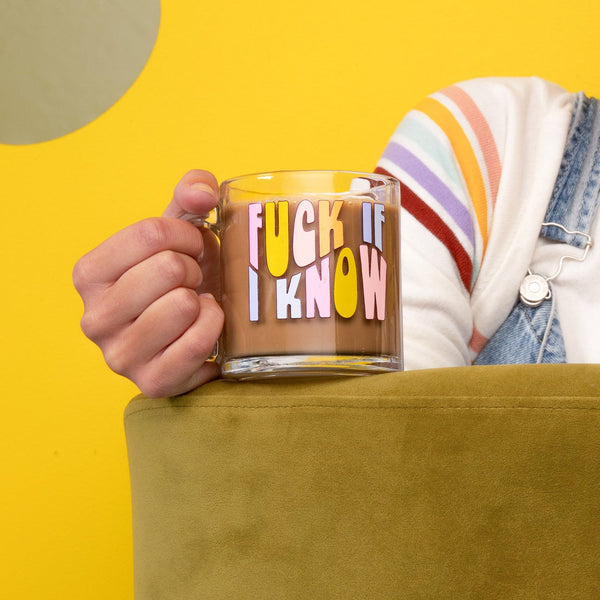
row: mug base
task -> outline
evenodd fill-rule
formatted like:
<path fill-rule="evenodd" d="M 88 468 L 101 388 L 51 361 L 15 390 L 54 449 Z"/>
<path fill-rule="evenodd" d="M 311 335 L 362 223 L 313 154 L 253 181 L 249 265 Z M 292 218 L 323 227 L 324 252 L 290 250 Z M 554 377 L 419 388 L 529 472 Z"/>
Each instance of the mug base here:
<path fill-rule="evenodd" d="M 224 378 L 245 381 L 263 379 L 273 377 L 355 376 L 398 371 L 402 371 L 402 361 L 400 357 L 394 355 L 384 356 L 322 355 L 276 355 L 272 356 L 261 356 L 230 358 L 224 360 L 221 366 L 221 373 Z"/>

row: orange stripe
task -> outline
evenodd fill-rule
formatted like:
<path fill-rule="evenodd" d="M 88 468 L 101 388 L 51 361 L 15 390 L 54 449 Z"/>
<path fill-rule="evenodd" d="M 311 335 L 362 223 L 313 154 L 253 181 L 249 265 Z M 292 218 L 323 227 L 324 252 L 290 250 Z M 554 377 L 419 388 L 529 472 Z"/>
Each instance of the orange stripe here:
<path fill-rule="evenodd" d="M 494 206 L 496 201 L 498 191 L 501 172 L 501 163 L 497 147 L 490 127 L 482 112 L 469 95 L 461 88 L 457 86 L 453 86 L 440 90 L 444 95 L 451 99 L 461 110 L 472 127 L 477 138 L 484 157 L 488 175 L 490 187 L 492 206 Z"/>
<path fill-rule="evenodd" d="M 416 108 L 432 119 L 444 132 L 448 136 L 466 183 L 471 200 L 474 208 L 480 231 L 482 235 L 484 250 L 487 244 L 488 237 L 487 214 L 487 203 L 484 183 L 475 154 L 469 141 L 461 126 L 449 110 L 438 101 L 432 98 L 425 98 Z"/>

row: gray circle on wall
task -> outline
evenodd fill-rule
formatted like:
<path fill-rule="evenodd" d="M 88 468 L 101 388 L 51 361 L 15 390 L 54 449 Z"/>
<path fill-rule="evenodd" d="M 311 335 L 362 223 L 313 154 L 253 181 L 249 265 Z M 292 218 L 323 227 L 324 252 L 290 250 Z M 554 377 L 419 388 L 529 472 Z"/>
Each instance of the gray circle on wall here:
<path fill-rule="evenodd" d="M 69 133 L 91 122 L 118 101 L 137 78 L 147 62 L 156 41 L 160 20 L 160 0 L 0 0 L 0 143 L 19 145 L 51 140 Z"/>

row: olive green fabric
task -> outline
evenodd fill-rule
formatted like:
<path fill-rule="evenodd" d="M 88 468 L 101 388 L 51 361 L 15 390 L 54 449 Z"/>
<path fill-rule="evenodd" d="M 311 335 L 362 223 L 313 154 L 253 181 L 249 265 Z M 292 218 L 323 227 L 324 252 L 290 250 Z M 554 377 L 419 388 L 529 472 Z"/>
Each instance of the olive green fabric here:
<path fill-rule="evenodd" d="M 136 600 L 297 599 L 600 599 L 600 365 L 527 365 L 430 370 L 346 379 L 251 383 L 214 382 L 177 399 L 135 398 L 126 409 L 125 420 L 132 484 L 135 584 Z"/>

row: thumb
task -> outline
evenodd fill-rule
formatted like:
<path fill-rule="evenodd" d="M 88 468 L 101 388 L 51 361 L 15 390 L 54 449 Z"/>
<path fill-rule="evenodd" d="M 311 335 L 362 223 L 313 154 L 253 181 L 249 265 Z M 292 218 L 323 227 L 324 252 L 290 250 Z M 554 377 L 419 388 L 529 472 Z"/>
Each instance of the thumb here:
<path fill-rule="evenodd" d="M 163 217 L 171 217 L 178 218 L 185 214 L 205 216 L 217 205 L 219 196 L 218 183 L 214 175 L 208 171 L 200 170 L 191 170 L 182 177 L 176 186 L 171 200 L 163 213 Z"/>

